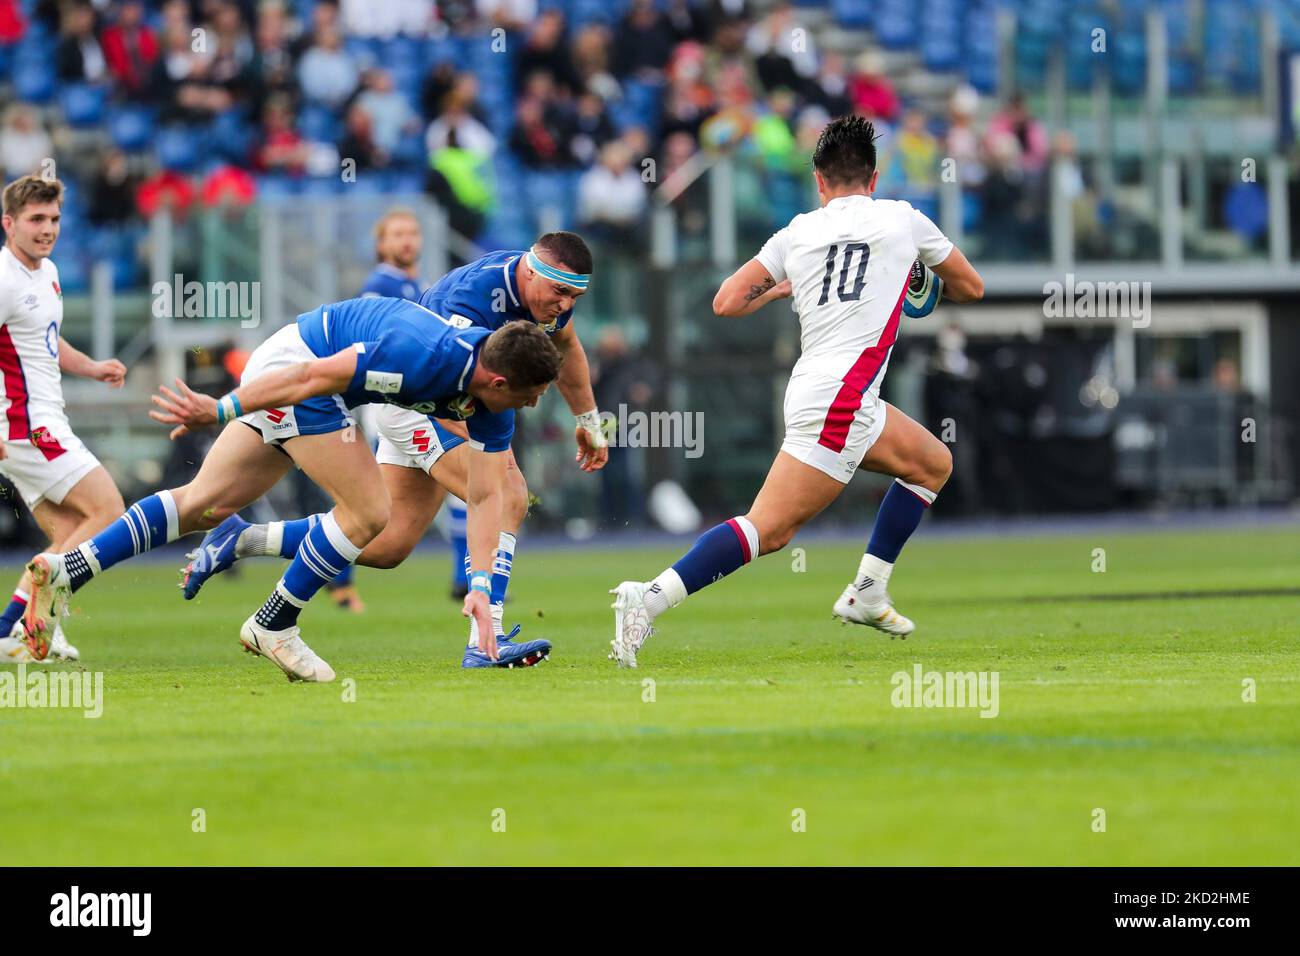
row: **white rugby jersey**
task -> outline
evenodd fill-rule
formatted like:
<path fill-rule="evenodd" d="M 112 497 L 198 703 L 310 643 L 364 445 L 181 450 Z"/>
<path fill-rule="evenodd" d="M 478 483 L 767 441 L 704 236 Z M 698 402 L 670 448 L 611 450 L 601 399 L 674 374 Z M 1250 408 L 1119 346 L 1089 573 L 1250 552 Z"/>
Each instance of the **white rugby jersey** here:
<path fill-rule="evenodd" d="M 839 379 L 861 394 L 872 388 L 878 389 L 896 334 L 911 266 L 918 257 L 929 267 L 945 261 L 953 246 L 935 224 L 907 202 L 853 195 L 834 199 L 821 208 L 798 216 L 768 240 L 756 257 L 778 283 L 788 277 L 792 282 L 793 304 L 801 325 L 801 353 L 793 374 L 814 372 Z"/>
<path fill-rule="evenodd" d="M 6 244 L 0 251 L 0 370 L 3 380 L 3 397 L 0 401 L 0 412 L 4 415 L 3 437 L 9 440 L 27 440 L 33 427 L 41 426 L 49 416 L 62 419 L 64 403 L 58 357 L 60 332 L 63 319 L 63 303 L 57 268 L 49 258 L 43 259 L 36 270 L 29 270 L 17 259 Z"/>

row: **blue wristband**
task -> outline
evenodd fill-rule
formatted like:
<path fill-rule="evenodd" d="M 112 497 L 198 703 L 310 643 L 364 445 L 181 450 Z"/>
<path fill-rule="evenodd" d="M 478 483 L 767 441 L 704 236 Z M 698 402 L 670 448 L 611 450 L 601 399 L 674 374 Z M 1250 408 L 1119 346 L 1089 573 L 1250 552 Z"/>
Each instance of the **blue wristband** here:
<path fill-rule="evenodd" d="M 243 415 L 242 405 L 232 391 L 218 400 L 216 414 L 218 424 L 223 424 Z"/>
<path fill-rule="evenodd" d="M 470 590 L 475 591 L 479 591 L 491 597 L 490 576 L 485 572 L 481 571 L 471 572 L 470 579 Z"/>

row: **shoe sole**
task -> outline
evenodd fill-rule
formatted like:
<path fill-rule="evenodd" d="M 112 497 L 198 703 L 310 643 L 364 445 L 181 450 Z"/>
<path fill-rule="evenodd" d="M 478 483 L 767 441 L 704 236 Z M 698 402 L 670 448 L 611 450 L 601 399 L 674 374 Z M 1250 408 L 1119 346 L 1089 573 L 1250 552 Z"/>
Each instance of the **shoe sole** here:
<path fill-rule="evenodd" d="M 843 624 L 848 624 L 868 627 L 881 633 L 889 636 L 891 640 L 897 639 L 906 640 L 915 630 L 915 626 L 910 630 L 905 633 L 896 633 L 869 621 L 861 621 L 848 617 L 838 611 L 832 610 L 832 620 L 838 620 Z"/>
<path fill-rule="evenodd" d="M 38 612 L 38 608 L 42 606 L 51 573 L 48 561 L 42 556 L 37 556 L 27 564 L 27 570 L 31 576 L 31 595 L 23 615 L 24 640 L 30 652 L 37 661 L 45 660 L 49 653 L 52 630 L 46 617 Z M 55 616 L 55 609 L 51 606 L 50 619 Z"/>

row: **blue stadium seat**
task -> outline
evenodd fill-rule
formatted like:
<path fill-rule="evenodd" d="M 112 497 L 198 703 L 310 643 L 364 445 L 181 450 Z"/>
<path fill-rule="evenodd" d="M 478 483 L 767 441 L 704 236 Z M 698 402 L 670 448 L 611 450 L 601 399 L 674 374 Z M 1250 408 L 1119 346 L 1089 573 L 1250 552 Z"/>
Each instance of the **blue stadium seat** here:
<path fill-rule="evenodd" d="M 396 171 L 391 177 L 388 191 L 397 194 L 418 194 L 424 191 L 425 174 L 423 170 L 417 171 L 411 171 Z"/>
<path fill-rule="evenodd" d="M 206 137 L 202 131 L 183 126 L 160 127 L 154 140 L 159 163 L 166 168 L 183 172 L 193 171 L 198 165 L 205 152 L 206 144 Z"/>
<path fill-rule="evenodd" d="M 568 26 L 571 32 L 593 22 L 611 24 L 617 23 L 626 12 L 627 4 L 624 0 L 571 0 Z"/>
<path fill-rule="evenodd" d="M 335 143 L 342 137 L 342 123 L 338 116 L 326 107 L 308 104 L 304 106 L 298 116 L 298 131 L 305 139 L 313 141 Z"/>
<path fill-rule="evenodd" d="M 457 44 L 452 36 L 447 35 L 440 37 L 432 37 L 426 41 L 423 59 L 426 70 L 430 70 L 437 65 L 446 62 L 456 62 Z"/>
<path fill-rule="evenodd" d="M 74 238 L 76 234 L 70 230 L 61 236 L 57 257 L 60 287 L 64 294 L 85 292 L 89 286 L 89 265 L 84 247 Z"/>
<path fill-rule="evenodd" d="M 422 168 L 426 165 L 428 157 L 422 131 L 404 134 L 401 139 L 393 157 L 395 163 L 402 166 Z"/>
<path fill-rule="evenodd" d="M 873 25 L 872 4 L 857 0 L 831 0 L 831 11 L 834 18 L 841 26 L 850 29 L 868 29 Z"/>
<path fill-rule="evenodd" d="M 280 200 L 300 193 L 300 180 L 281 174 L 267 174 L 256 177 L 258 198 L 270 201 Z"/>
<path fill-rule="evenodd" d="M 106 118 L 109 135 L 114 144 L 125 151 L 132 152 L 146 149 L 154 137 L 155 119 L 151 109 L 141 106 L 122 106 L 111 109 Z"/>
<path fill-rule="evenodd" d="M 350 188 L 352 184 L 344 184 L 340 177 L 331 175 L 319 177 L 309 177 L 302 181 L 301 194 L 307 196 L 319 196 L 336 195 L 342 193 L 345 187 Z"/>
<path fill-rule="evenodd" d="M 53 68 L 49 63 L 29 60 L 20 57 L 15 62 L 12 81 L 16 98 L 21 101 L 34 104 L 44 104 L 49 102 L 55 94 L 56 82 Z"/>
<path fill-rule="evenodd" d="M 895 50 L 913 49 L 917 41 L 917 25 L 916 9 L 911 0 L 880 0 L 876 11 L 875 28 L 876 37 L 884 48 Z"/>

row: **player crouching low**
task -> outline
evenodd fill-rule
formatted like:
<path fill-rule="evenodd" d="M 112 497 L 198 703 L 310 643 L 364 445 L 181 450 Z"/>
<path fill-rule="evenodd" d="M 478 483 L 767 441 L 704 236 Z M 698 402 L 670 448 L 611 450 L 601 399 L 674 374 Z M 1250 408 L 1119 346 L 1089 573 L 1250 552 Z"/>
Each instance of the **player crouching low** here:
<path fill-rule="evenodd" d="M 920 316 L 933 309 L 941 295 L 956 303 L 982 298 L 983 282 L 965 258 L 928 218 L 905 202 L 872 199 L 877 180 L 874 129 L 861 117 L 845 117 L 827 125 L 812 157 L 821 208 L 797 217 L 722 285 L 713 304 L 718 316 L 743 316 L 776 299 L 791 297 L 801 325 L 801 353 L 786 391 L 784 411 L 786 433 L 781 449 L 749 512 L 709 529 L 685 556 L 650 582 L 625 581 L 614 589 L 615 630 L 611 656 L 622 666 L 633 666 L 659 615 L 756 558 L 783 548 L 803 525 L 833 502 L 859 468 L 896 478 L 883 500 L 857 575 L 833 605 L 833 614 L 844 622 L 869 626 L 895 637 L 908 637 L 915 625 L 896 610 L 886 590 L 897 556 L 952 472 L 950 450 L 922 426 L 878 396 L 902 312 Z"/>
<path fill-rule="evenodd" d="M 264 604 L 240 629 L 242 645 L 276 663 L 291 680 L 331 681 L 336 672 L 301 640 L 297 620 L 304 605 L 386 528 L 391 512 L 390 499 L 367 444 L 355 441 L 351 407 L 380 401 L 466 422 L 471 445 L 468 461 L 469 542 L 475 573 L 462 613 L 478 621 L 487 657 L 498 656 L 489 606 L 491 561 L 499 536 L 515 409 L 533 406 L 558 376 L 562 358 L 543 332 L 529 323 L 513 323 L 493 332 L 430 319 L 429 311 L 403 299 L 367 298 L 333 303 L 304 314 L 263 343 L 251 356 L 239 388 L 219 400 L 195 393 L 178 380 L 178 390 L 161 389 L 150 417 L 173 426 L 173 439 L 196 427 L 226 425 L 191 484 L 139 500 L 105 531 L 66 553 L 37 555 L 29 565 L 33 581 L 32 613 L 47 623 L 63 613 L 70 595 L 113 565 L 189 533 L 210 528 L 263 495 L 296 464 L 337 503 L 305 533 L 287 570 Z"/>

